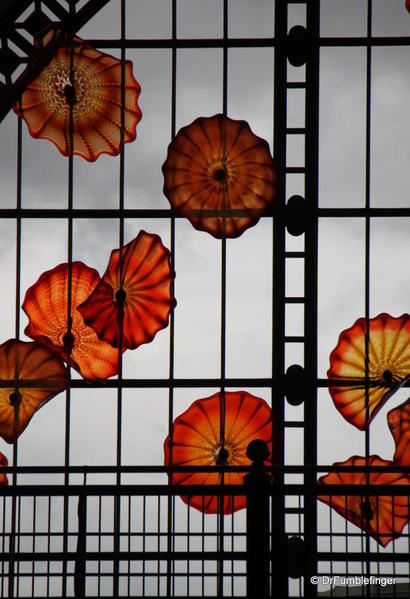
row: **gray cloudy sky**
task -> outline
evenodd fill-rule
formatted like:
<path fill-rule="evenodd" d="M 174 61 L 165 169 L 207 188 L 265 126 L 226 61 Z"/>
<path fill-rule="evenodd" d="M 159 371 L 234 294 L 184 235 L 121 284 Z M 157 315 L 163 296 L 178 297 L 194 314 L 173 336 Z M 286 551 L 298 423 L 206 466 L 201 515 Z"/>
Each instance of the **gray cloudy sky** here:
<path fill-rule="evenodd" d="M 320 90 L 320 207 L 364 207 L 366 56 L 363 48 L 322 48 L 321 53 Z M 220 243 L 209 235 L 194 230 L 188 221 L 176 220 L 175 377 L 219 377 L 220 359 Z M 272 231 L 270 219 L 263 219 L 238 239 L 227 241 L 227 377 L 269 377 L 271 359 Z M 409 155 L 410 48 L 391 47 L 372 50 L 371 206 L 384 207 L 408 207 L 410 182 Z M 127 51 L 142 89 L 140 100 L 143 117 L 137 128 L 137 141 L 126 145 L 125 206 L 167 208 L 161 170 L 171 133 L 171 51 L 161 50 Z M 321 219 L 319 231 L 319 376 L 324 378 L 339 333 L 364 314 L 364 219 Z M 395 317 L 409 310 L 410 284 L 408 262 L 410 243 L 407 220 L 374 218 L 371 223 L 371 317 L 385 310 Z M 229 52 L 228 89 L 228 117 L 246 119 L 255 133 L 272 143 L 273 121 L 273 51 L 268 49 L 234 49 Z M 114 464 L 116 447 L 114 428 L 116 403 L 115 389 L 72 391 L 71 464 Z M 124 390 L 123 464 L 163 464 L 163 444 L 168 428 L 168 390 Z M 183 50 L 177 54 L 177 129 L 198 117 L 222 111 L 222 50 Z M 32 139 L 23 124 L 23 207 L 64 208 L 67 204 L 67 162 L 49 141 Z M 62 220 L 26 220 L 22 224 L 21 301 L 26 290 L 44 271 L 67 259 L 67 224 Z M 64 464 L 64 393 L 38 412 L 19 440 L 19 464 Z M 343 461 L 354 454 L 364 455 L 364 434 L 347 424 L 335 409 L 326 388 L 318 396 L 318 450 L 320 463 Z M 118 203 L 118 158 L 102 156 L 93 164 L 74 158 L 74 205 L 78 207 L 116 207 Z M 111 249 L 118 246 L 118 221 L 81 220 L 74 224 L 74 257 L 104 273 Z M 15 229 L 13 221 L 0 220 L 0 275 L 3 287 L 0 302 L 0 342 L 14 336 L 15 279 Z M 170 2 L 166 0 L 127 0 L 127 36 L 159 39 L 170 35 Z M 366 4 L 363 0 L 322 0 L 322 36 L 366 35 Z M 221 37 L 221 1 L 179 0 L 178 35 L 182 37 Z M 230 0 L 230 36 L 273 36 L 273 3 L 268 0 Z M 164 330 L 150 343 L 124 355 L 124 377 L 168 378 L 169 329 Z M 0 125 L 0 207 L 14 207 L 16 196 L 16 116 L 11 112 Z M 373 0 L 373 35 L 410 35 L 410 17 L 404 9 L 404 0 Z M 406 399 L 409 391 L 401 390 L 392 398 L 371 425 L 371 451 L 391 460 L 395 448 L 386 424 L 386 412 Z M 84 38 L 119 37 L 119 2 L 113 0 L 78 34 Z M 126 221 L 126 242 L 133 238 L 141 228 L 160 234 L 166 246 L 170 244 L 168 221 L 142 219 Z M 212 389 L 175 390 L 175 416 L 182 412 L 196 399 L 212 394 Z M 286 463 L 303 463 L 303 440 L 294 429 L 287 434 Z M 303 92 L 290 90 L 288 126 L 303 126 Z M 303 288 L 302 263 L 295 259 L 287 268 L 288 295 L 299 295 Z M 302 312 L 291 306 L 286 324 L 288 334 L 303 334 Z M 296 139 L 288 150 L 288 164 L 299 166 L 304 154 Z M 298 175 L 288 176 L 286 196 L 303 192 L 303 179 Z M 289 25 L 305 23 L 302 5 L 290 5 Z M 286 352 L 287 365 L 304 362 L 301 349 L 295 345 Z M 303 419 L 303 407 L 285 406 L 288 419 Z M 303 249 L 303 238 L 287 237 L 287 249 Z M 0 449 L 11 461 L 12 447 L 0 440 Z M 248 389 L 270 402 L 269 389 Z M 319 513 L 324 523 L 329 508 L 319 505 Z M 335 514 L 333 524 L 343 530 L 344 521 Z M 304 69 L 288 68 L 295 79 Z M 165 482 L 165 475 L 152 476 L 152 482 Z M 22 339 L 26 319 L 22 313 Z M 98 426 L 92 425 L 98 412 Z"/>

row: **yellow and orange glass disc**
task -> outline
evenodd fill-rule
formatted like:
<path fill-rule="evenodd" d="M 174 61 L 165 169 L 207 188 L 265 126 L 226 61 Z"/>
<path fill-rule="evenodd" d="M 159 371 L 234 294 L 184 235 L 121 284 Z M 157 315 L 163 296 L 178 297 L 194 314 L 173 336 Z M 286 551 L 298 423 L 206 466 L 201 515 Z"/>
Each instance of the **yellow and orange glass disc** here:
<path fill-rule="evenodd" d="M 8 481 L 7 476 L 5 473 L 0 473 L 0 485 L 6 486 L 8 485 Z M 8 467 L 8 461 L 6 456 L 0 452 L 0 466 Z"/>
<path fill-rule="evenodd" d="M 268 444 L 270 452 L 272 451 L 272 429 L 271 410 L 265 401 L 246 392 L 225 392 L 225 437 L 223 447 L 221 443 L 221 394 L 217 393 L 209 397 L 197 400 L 182 414 L 175 419 L 173 426 L 172 444 L 169 435 L 166 440 L 164 446 L 166 465 L 190 466 L 245 465 L 249 466 L 251 463 L 246 454 L 247 445 L 254 439 L 261 439 Z M 169 475 L 173 484 L 190 485 L 222 484 L 222 473 L 181 472 Z M 205 513 L 218 513 L 218 496 L 194 496 L 190 498 L 183 496 L 182 501 Z M 226 515 L 246 507 L 246 496 L 231 497 L 225 496 L 221 501 L 220 511 Z M 243 484 L 243 474 L 234 472 L 223 473 L 223 481 L 224 485 Z"/>
<path fill-rule="evenodd" d="M 69 280 L 69 267 L 67 263 L 63 263 L 41 275 L 36 283 L 27 290 L 22 307 L 29 319 L 29 323 L 25 330 L 26 335 L 48 346 L 51 350 L 56 352 L 85 378 L 94 379 L 105 379 L 118 373 L 118 350 L 98 338 L 94 330 L 85 324 L 82 316 L 76 308 L 88 297 L 100 280 L 100 276 L 96 270 L 87 266 L 81 262 L 73 262 L 71 276 L 71 326 L 69 331 L 68 322 Z"/>
<path fill-rule="evenodd" d="M 331 496 L 318 496 L 319 500 L 329 505 L 345 518 L 360 528 L 382 545 L 386 546 L 392 539 L 399 537 L 403 529 L 409 521 L 409 505 L 407 496 L 391 495 L 381 496 L 377 495 L 366 497 L 358 495 L 333 495 Z M 366 485 L 366 472 L 331 472 L 318 480 L 318 485 Z M 410 478 L 406 473 L 383 472 L 369 472 L 369 485 L 408 485 L 410 490 Z M 358 466 L 362 467 L 366 465 L 366 458 L 357 456 L 353 456 L 343 463 L 336 463 L 335 466 Z M 394 463 L 381 459 L 378 455 L 369 456 L 368 467 L 376 466 L 389 467 Z"/>
<path fill-rule="evenodd" d="M 246 122 L 231 119 L 221 114 L 217 114 L 211 117 L 197 119 L 187 126 L 182 128 L 168 147 L 168 155 L 162 168 L 164 176 L 164 192 L 172 207 L 180 214 L 188 218 L 194 227 L 202 231 L 206 231 L 217 238 L 227 238 L 238 237 L 246 229 L 256 224 L 260 217 L 270 209 L 275 198 L 278 182 L 277 170 L 266 141 L 254 134 Z"/>
<path fill-rule="evenodd" d="M 170 265 L 170 251 L 163 245 L 159 236 L 141 230 L 137 237 L 119 250 L 113 250 L 106 272 L 89 297 L 78 308 L 86 324 L 93 328 L 99 338 L 113 346 L 125 349 L 133 349 L 152 340 L 158 331 L 167 326 L 170 312 L 175 303 L 171 293 L 171 284 L 173 276 Z"/>
<path fill-rule="evenodd" d="M 405 466 L 410 466 L 410 398 L 406 402 L 389 412 L 387 418 L 389 427 L 395 442 L 396 448 L 393 460 L 396 463 Z"/>
<path fill-rule="evenodd" d="M 136 126 L 142 117 L 138 104 L 140 88 L 132 73 L 132 63 L 128 61 L 123 62 L 109 55 L 99 52 L 78 37 L 71 37 L 53 25 L 35 39 L 35 51 L 32 62 L 16 86 L 24 88 L 12 108 L 26 121 L 30 134 L 34 137 L 47 139 L 53 142 L 64 156 L 77 154 L 89 161 L 94 161 L 103 153 L 118 155 L 122 144 L 133 141 L 136 137 Z M 72 148 L 70 138 L 70 125 L 71 117 L 73 131 Z"/>
<path fill-rule="evenodd" d="M 359 318 L 352 327 L 341 333 L 336 347 L 330 355 L 330 368 L 327 373 L 330 380 L 341 379 L 352 382 L 352 386 L 331 386 L 329 390 L 336 407 L 346 420 L 358 428 L 364 430 L 394 391 L 410 373 L 410 316 L 406 314 L 396 318 L 384 313 L 369 319 L 369 359 L 368 372 L 370 384 L 368 394 L 368 419 L 366 415 L 366 392 L 365 345 L 366 323 L 365 318 Z"/>
<path fill-rule="evenodd" d="M 68 386 L 68 372 L 61 359 L 45 346 L 35 342 L 27 342 L 11 339 L 0 345 L 0 378 L 5 381 L 10 381 L 10 387 L 0 387 L 0 435 L 9 443 L 14 443 L 27 426 L 36 410 Z"/>

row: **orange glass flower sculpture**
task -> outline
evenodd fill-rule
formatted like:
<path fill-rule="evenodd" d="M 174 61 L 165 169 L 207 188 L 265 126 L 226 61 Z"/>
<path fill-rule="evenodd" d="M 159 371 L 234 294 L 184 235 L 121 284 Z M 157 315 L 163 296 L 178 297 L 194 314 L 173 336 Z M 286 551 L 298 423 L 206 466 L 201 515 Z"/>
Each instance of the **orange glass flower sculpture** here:
<path fill-rule="evenodd" d="M 22 307 L 29 319 L 29 323 L 25 330 L 25 334 L 32 338 L 45 344 L 51 349 L 56 352 L 85 378 L 94 379 L 105 379 L 116 374 L 118 370 L 118 351 L 103 341 L 99 340 L 93 329 L 86 325 L 80 312 L 76 309 L 92 292 L 100 280 L 100 276 L 96 270 L 87 266 L 81 262 L 73 262 L 71 277 L 71 328 L 68 325 L 69 279 L 69 265 L 64 263 L 42 274 L 36 283 L 27 290 Z"/>
<path fill-rule="evenodd" d="M 138 104 L 140 87 L 133 75 L 131 61 L 122 61 L 96 50 L 78 37 L 72 37 L 54 25 L 41 32 L 35 40 L 35 50 L 31 64 L 16 84 L 17 94 L 22 90 L 12 108 L 26 121 L 30 134 L 36 138 L 44 138 L 53 142 L 64 156 L 77 154 L 89 161 L 94 161 L 103 153 L 119 155 L 121 145 L 136 139 L 136 126 L 142 117 Z M 70 125 L 71 121 L 73 133 L 72 146 L 70 139 Z"/>
<path fill-rule="evenodd" d="M 14 443 L 27 426 L 35 412 L 54 396 L 66 388 L 68 384 L 68 372 L 61 359 L 53 352 L 43 345 L 35 342 L 27 342 L 11 339 L 0 345 L 0 380 L 8 386 L 0 386 L 0 435 L 9 443 Z"/>
<path fill-rule="evenodd" d="M 224 443 L 221 438 L 221 413 L 223 413 L 223 398 L 220 392 L 209 397 L 197 400 L 182 414 L 175 419 L 173 426 L 173 437 L 168 436 L 164 444 L 165 458 L 165 465 L 171 464 L 181 466 L 244 465 L 249 466 L 251 463 L 246 454 L 247 445 L 254 439 L 261 439 L 267 443 L 271 453 L 272 447 L 272 421 L 271 410 L 265 401 L 246 392 L 225 392 L 225 410 Z M 234 472 L 220 473 L 181 472 L 169 475 L 172 484 L 191 485 L 243 484 L 243 474 Z M 218 513 L 218 496 L 197 496 L 187 497 L 183 496 L 182 500 L 187 504 L 205 513 Z M 226 515 L 246 507 L 246 496 L 231 497 L 225 496 L 219 510 Z"/>
<path fill-rule="evenodd" d="M 384 313 L 369 319 L 369 358 L 368 373 L 369 377 L 368 402 L 368 418 L 366 417 L 365 352 L 365 342 L 366 322 L 364 318 L 359 318 L 352 327 L 341 333 L 336 347 L 330 355 L 330 368 L 327 374 L 330 379 L 341 379 L 352 382 L 352 386 L 331 386 L 329 390 L 336 407 L 346 420 L 361 430 L 365 429 L 390 396 L 395 392 L 410 374 L 410 316 L 406 314 L 396 318 Z"/>
<path fill-rule="evenodd" d="M 409 519 L 409 504 L 407 496 L 389 495 L 382 496 L 378 495 L 365 496 L 355 495 L 334 495 L 330 496 L 318 496 L 319 500 L 329 505 L 345 518 L 360 528 L 382 545 L 386 546 L 391 540 L 400 536 Z M 318 485 L 366 485 L 366 472 L 331 472 L 318 480 Z M 369 472 L 369 485 L 410 485 L 410 478 L 406 473 L 383 472 Z M 366 465 L 365 457 L 354 456 L 342 463 L 336 463 L 335 466 L 357 466 L 362 467 Z M 394 463 L 381 459 L 378 455 L 369 456 L 368 466 L 392 466 Z"/>
<path fill-rule="evenodd" d="M 8 481 L 7 476 L 5 473 L 0 472 L 0 485 L 6 486 L 8 485 Z M 8 461 L 6 456 L 0 452 L 0 466 L 7 467 L 8 465 Z"/>
<path fill-rule="evenodd" d="M 159 330 L 167 326 L 171 309 L 176 303 L 171 294 L 172 275 L 170 265 L 170 251 L 163 245 L 159 236 L 140 231 L 137 237 L 122 248 L 112 251 L 107 269 L 101 280 L 86 301 L 80 305 L 78 309 L 87 325 L 93 328 L 99 338 L 113 346 L 128 349 L 134 349 L 140 345 L 151 341 Z"/>
<path fill-rule="evenodd" d="M 393 460 L 396 463 L 405 466 L 410 466 L 410 398 L 407 401 L 389 412 L 387 416 L 388 424 L 396 445 L 396 448 Z"/>
<path fill-rule="evenodd" d="M 246 229 L 256 224 L 260 217 L 270 209 L 275 198 L 278 182 L 277 171 L 267 142 L 253 133 L 247 122 L 230 119 L 221 114 L 206 118 L 200 117 L 186 127 L 181 128 L 169 146 L 167 158 L 162 168 L 164 176 L 164 192 L 172 207 L 180 214 L 188 218 L 195 228 L 209 233 L 218 238 L 227 238 L 238 237 Z"/>

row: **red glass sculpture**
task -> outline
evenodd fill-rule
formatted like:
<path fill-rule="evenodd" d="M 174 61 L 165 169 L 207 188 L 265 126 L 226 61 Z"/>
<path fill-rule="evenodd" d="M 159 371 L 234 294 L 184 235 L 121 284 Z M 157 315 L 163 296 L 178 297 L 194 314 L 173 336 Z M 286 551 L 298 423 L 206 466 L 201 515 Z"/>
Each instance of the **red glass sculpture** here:
<path fill-rule="evenodd" d="M 179 466 L 230 465 L 251 465 L 246 455 L 247 445 L 254 439 L 261 439 L 267 443 L 271 453 L 272 447 L 272 421 L 271 410 L 265 401 L 244 391 L 237 392 L 225 392 L 225 402 L 221 393 L 217 393 L 209 397 L 197 400 L 182 414 L 174 420 L 172 440 L 169 435 L 164 443 L 165 463 Z M 171 484 L 196 485 L 243 484 L 243 474 L 234 472 L 220 473 L 181 472 L 170 474 Z M 230 514 L 246 506 L 246 496 L 222 497 L 220 507 L 217 496 L 193 496 L 189 498 L 183 495 L 182 500 L 187 504 L 205 513 L 219 513 Z M 224 441 L 221 435 L 221 416 L 224 411 Z"/>
<path fill-rule="evenodd" d="M 345 518 L 360 528 L 382 545 L 386 546 L 391 540 L 400 536 L 409 519 L 409 504 L 407 496 L 391 495 L 370 495 L 369 497 L 357 495 L 333 495 L 331 496 L 318 496 L 319 500 L 329 505 Z M 366 485 L 366 472 L 331 472 L 318 480 L 318 485 Z M 368 484 L 373 485 L 410 485 L 410 478 L 406 473 L 383 472 L 370 472 Z M 366 458 L 357 456 L 353 456 L 343 463 L 336 463 L 335 466 L 355 466 L 362 467 L 366 465 Z M 385 467 L 394 465 L 393 463 L 382 459 L 376 454 L 368 458 L 368 466 L 380 466 Z"/>
<path fill-rule="evenodd" d="M 107 270 L 89 297 L 78 309 L 82 315 L 86 324 L 93 328 L 99 338 L 116 347 L 120 346 L 124 349 L 134 349 L 140 345 L 151 341 L 159 330 L 167 327 L 170 312 L 175 303 L 171 293 L 172 274 L 170 264 L 170 251 L 163 245 L 159 236 L 140 231 L 137 237 L 122 248 L 112 251 Z"/>
<path fill-rule="evenodd" d="M 16 84 L 16 99 L 13 108 L 26 122 L 31 135 L 36 138 L 44 138 L 53 142 L 64 156 L 77 154 L 89 161 L 94 161 L 103 153 L 117 156 L 123 143 L 130 142 L 136 138 L 136 126 L 142 117 L 138 104 L 140 87 L 133 75 L 131 61 L 122 61 L 96 50 L 78 37 L 72 37 L 53 24 L 35 38 L 35 49 L 32 61 Z M 70 125 L 72 121 L 72 146 L 70 136 Z"/>
<path fill-rule="evenodd" d="M 195 228 L 209 233 L 218 238 L 227 238 L 238 237 L 246 229 L 256 224 L 260 217 L 270 209 L 275 198 L 278 182 L 277 171 L 267 142 L 253 133 L 247 122 L 230 119 L 220 114 L 205 118 L 198 118 L 188 126 L 182 128 L 168 147 L 168 155 L 162 168 L 164 176 L 164 192 L 172 207 L 180 214 L 188 218 Z"/>
<path fill-rule="evenodd" d="M 0 472 L 0 485 L 6 486 L 8 485 L 8 481 L 6 473 Z M 0 466 L 7 467 L 8 465 L 8 461 L 6 456 L 0 452 Z"/>
<path fill-rule="evenodd" d="M 368 418 L 366 414 L 366 393 L 365 344 L 366 322 L 365 318 L 359 318 L 352 327 L 341 333 L 336 347 L 330 355 L 330 368 L 327 372 L 329 379 L 341 379 L 352 382 L 351 386 L 331 386 L 329 390 L 336 407 L 346 420 L 361 430 L 365 429 L 390 396 L 396 391 L 410 373 L 410 316 L 406 314 L 396 318 L 384 313 L 369 319 L 369 355 L 368 374 L 369 378 L 368 399 Z"/>
<path fill-rule="evenodd" d="M 51 349 L 56 352 L 85 378 L 92 379 L 105 379 L 116 374 L 118 370 L 118 351 L 110 345 L 99 339 L 93 329 L 86 325 L 81 314 L 76 308 L 89 296 L 100 280 L 100 276 L 96 270 L 87 266 L 81 262 L 73 262 L 71 276 L 71 294 L 70 298 L 71 328 L 68 325 L 69 279 L 69 265 L 64 263 L 42 274 L 36 283 L 27 290 L 22 307 L 29 319 L 29 323 L 25 330 L 25 334 L 32 338 L 45 344 Z"/>
<path fill-rule="evenodd" d="M 396 446 L 396 448 L 393 460 L 396 463 L 405 466 L 410 466 L 410 398 L 407 401 L 390 411 L 387 416 L 388 424 L 394 439 Z"/>
<path fill-rule="evenodd" d="M 410 0 L 406 0 L 405 5 L 408 11 L 409 13 L 410 11 Z"/>
<path fill-rule="evenodd" d="M 6 387 L 0 387 L 0 435 L 9 443 L 14 443 L 29 423 L 34 413 L 52 398 L 66 388 L 68 384 L 68 372 L 61 359 L 53 352 L 43 345 L 35 342 L 27 342 L 11 339 L 0 345 L 0 376 L 1 380 L 11 384 Z"/>

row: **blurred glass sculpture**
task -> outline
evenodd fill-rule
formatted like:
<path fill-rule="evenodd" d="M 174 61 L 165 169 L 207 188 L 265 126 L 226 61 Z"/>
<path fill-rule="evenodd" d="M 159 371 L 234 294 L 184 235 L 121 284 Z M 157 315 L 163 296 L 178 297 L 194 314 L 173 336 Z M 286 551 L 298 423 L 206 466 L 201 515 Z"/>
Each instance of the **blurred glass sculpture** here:
<path fill-rule="evenodd" d="M 387 418 L 389 427 L 394 439 L 396 448 L 393 460 L 396 463 L 405 466 L 410 466 L 410 398 L 408 400 L 388 413 Z"/>
<path fill-rule="evenodd" d="M 277 171 L 267 142 L 253 133 L 247 122 L 231 119 L 221 114 L 217 114 L 211 117 L 200 117 L 187 126 L 180 129 L 168 148 L 167 158 L 162 168 L 164 176 L 164 193 L 177 213 L 188 218 L 196 229 L 207 232 L 217 238 L 232 238 L 240 236 L 246 229 L 256 224 L 261 216 L 271 210 L 276 194 L 278 179 Z"/>
<path fill-rule="evenodd" d="M 107 343 L 99 339 L 93 329 L 86 325 L 77 307 L 87 298 L 99 282 L 100 277 L 97 271 L 81 262 L 72 262 L 70 271 L 68 263 L 63 263 L 50 270 L 43 273 L 34 285 L 27 290 L 22 307 L 29 319 L 29 323 L 25 330 L 26 335 L 46 345 L 80 373 L 85 379 L 105 379 L 116 374 L 118 370 L 118 350 Z M 71 277 L 71 285 L 68 284 Z"/>
<path fill-rule="evenodd" d="M 271 410 L 265 401 L 244 391 L 232 392 L 225 391 L 196 401 L 174 421 L 172 439 L 169 435 L 164 443 L 165 465 L 188 466 L 238 466 L 242 465 L 250 466 L 251 462 L 246 455 L 248 444 L 254 439 L 261 439 L 267 443 L 271 454 L 272 450 L 272 417 Z M 231 472 L 193 472 L 169 473 L 171 483 L 177 485 L 221 485 L 243 485 L 243 473 Z M 220 496 L 194 496 L 190 497 L 182 496 L 181 499 L 187 504 L 205 513 L 218 513 L 230 514 L 246 506 L 246 496 Z"/>
<path fill-rule="evenodd" d="M 28 425 L 34 413 L 52 398 L 68 386 L 68 372 L 60 357 L 43 345 L 36 342 L 23 342 L 15 339 L 11 339 L 0 345 L 0 378 L 4 381 L 10 381 L 10 387 L 0 387 L 0 435 L 9 443 L 14 443 Z"/>
<path fill-rule="evenodd" d="M 363 495 L 334 495 L 329 496 L 319 495 L 318 499 L 330 506 L 342 516 L 357 526 L 373 538 L 384 547 L 392 540 L 399 537 L 409 520 L 409 505 L 407 496 L 377 495 L 367 497 Z M 410 478 L 406 473 L 390 472 L 367 472 L 331 472 L 318 480 L 319 485 L 374 485 L 408 485 L 410 490 Z M 393 463 L 382 459 L 376 455 L 370 455 L 367 461 L 365 457 L 354 456 L 343 462 L 334 464 L 334 466 L 373 467 L 391 467 Z"/>
<path fill-rule="evenodd" d="M 9 485 L 8 484 L 8 479 L 6 473 L 2 472 L 0 472 L 0 485 L 5 486 Z M 7 458 L 4 454 L 0 452 L 0 466 L 6 467 L 8 466 L 8 462 Z"/>
<path fill-rule="evenodd" d="M 132 142 L 136 137 L 136 126 L 142 117 L 138 102 L 140 87 L 133 75 L 131 61 L 122 61 L 98 51 L 78 37 L 73 37 L 53 23 L 35 37 L 35 49 L 30 63 L 15 85 L 14 111 L 26 121 L 30 134 L 36 138 L 44 138 L 53 142 L 64 156 L 77 154 L 89 161 L 94 161 L 103 153 L 117 156 L 123 143 Z"/>
<path fill-rule="evenodd" d="M 176 305 L 171 292 L 171 286 L 174 275 L 171 271 L 169 250 L 162 244 L 161 237 L 141 230 L 137 237 L 120 249 L 112 251 L 107 270 L 90 295 L 78 308 L 86 324 L 94 330 L 100 339 L 115 347 L 126 349 L 134 349 L 142 344 L 151 342 L 158 331 L 168 326 L 170 310 Z"/>
<path fill-rule="evenodd" d="M 332 384 L 329 388 L 335 407 L 347 421 L 361 430 L 366 429 L 374 417 L 393 393 L 406 381 L 410 374 L 410 316 L 406 314 L 396 318 L 384 313 L 369 319 L 368 344 L 368 377 L 370 385 L 368 391 L 368 415 L 366 410 L 366 318 L 359 318 L 351 327 L 340 334 L 337 346 L 330 355 L 330 368 L 327 373 L 332 382 L 338 378 L 352 383 L 348 386 L 337 386 Z"/>

